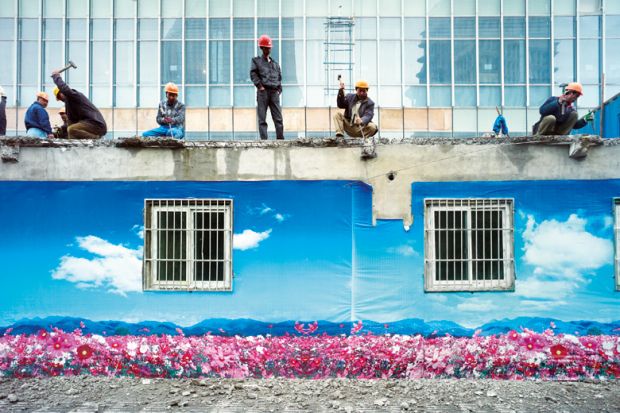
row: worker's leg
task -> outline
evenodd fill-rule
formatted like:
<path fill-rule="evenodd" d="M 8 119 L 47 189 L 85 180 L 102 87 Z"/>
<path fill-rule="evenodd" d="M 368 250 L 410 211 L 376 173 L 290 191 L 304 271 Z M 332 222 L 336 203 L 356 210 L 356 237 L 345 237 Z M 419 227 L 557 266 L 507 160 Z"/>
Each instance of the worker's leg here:
<path fill-rule="evenodd" d="M 31 137 L 46 139 L 47 137 L 47 133 L 44 131 L 38 128 L 29 128 L 27 131 L 27 132 L 26 136 Z"/>
<path fill-rule="evenodd" d="M 174 127 L 170 128 L 170 134 L 167 136 L 170 136 L 176 139 L 183 139 L 184 137 L 184 129 L 179 127 Z"/>
<path fill-rule="evenodd" d="M 537 135 L 554 135 L 556 134 L 555 130 L 556 126 L 556 117 L 552 115 L 548 115 L 541 120 L 538 128 Z"/>
<path fill-rule="evenodd" d="M 345 119 L 344 118 L 343 124 L 345 132 L 351 137 L 362 137 L 362 131 L 359 125 L 354 124 Z"/>
<path fill-rule="evenodd" d="M 572 111 L 569 115 L 566 121 L 562 123 L 556 123 L 555 131 L 557 135 L 569 135 L 578 119 L 578 115 L 576 111 Z"/>
<path fill-rule="evenodd" d="M 378 132 L 378 128 L 374 123 L 370 122 L 363 128 L 363 131 L 364 137 L 368 138 L 373 136 Z"/>
<path fill-rule="evenodd" d="M 168 128 L 163 126 L 159 126 L 159 127 L 143 132 L 142 136 L 145 137 L 158 137 L 165 136 L 170 133 Z"/>
<path fill-rule="evenodd" d="M 335 129 L 335 133 L 337 137 L 344 137 L 344 122 L 346 121 L 342 112 L 340 111 L 336 111 L 333 116 L 334 127 Z"/>
<path fill-rule="evenodd" d="M 257 114 L 259 131 L 260 139 L 264 140 L 268 139 L 267 126 L 266 118 L 266 114 L 268 103 L 268 90 L 257 90 Z"/>
<path fill-rule="evenodd" d="M 102 129 L 100 127 L 89 122 L 82 121 L 68 126 L 68 139 L 98 139 L 102 137 L 103 133 Z"/>
<path fill-rule="evenodd" d="M 283 119 L 281 107 L 280 102 L 280 93 L 276 90 L 269 90 L 269 106 L 272 118 L 275 126 L 276 134 L 276 139 L 284 139 L 283 132 Z"/>

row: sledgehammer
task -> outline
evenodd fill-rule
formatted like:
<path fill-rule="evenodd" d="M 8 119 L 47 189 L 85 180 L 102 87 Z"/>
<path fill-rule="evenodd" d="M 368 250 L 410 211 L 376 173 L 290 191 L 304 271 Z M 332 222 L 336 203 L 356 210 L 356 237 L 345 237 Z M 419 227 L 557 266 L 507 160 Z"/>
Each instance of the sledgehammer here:
<path fill-rule="evenodd" d="M 77 69 L 77 67 L 73 61 L 69 60 L 66 66 L 58 71 L 59 74 L 71 68 Z"/>

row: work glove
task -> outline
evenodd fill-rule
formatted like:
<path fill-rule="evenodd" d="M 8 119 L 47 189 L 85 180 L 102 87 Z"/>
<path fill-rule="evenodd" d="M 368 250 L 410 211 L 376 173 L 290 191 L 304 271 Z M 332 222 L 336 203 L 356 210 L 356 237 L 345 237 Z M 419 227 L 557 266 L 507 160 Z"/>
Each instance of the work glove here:
<path fill-rule="evenodd" d="M 594 114 L 592 112 L 588 112 L 583 118 L 586 122 L 590 122 L 593 121 L 594 117 Z"/>

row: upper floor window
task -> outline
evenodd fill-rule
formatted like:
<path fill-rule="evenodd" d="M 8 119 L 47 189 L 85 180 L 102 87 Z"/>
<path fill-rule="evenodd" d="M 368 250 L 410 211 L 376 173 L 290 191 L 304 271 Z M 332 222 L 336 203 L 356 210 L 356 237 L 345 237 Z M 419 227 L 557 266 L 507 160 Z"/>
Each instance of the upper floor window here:
<path fill-rule="evenodd" d="M 227 291 L 232 289 L 232 238 L 233 234 L 232 219 L 233 202 L 229 199 L 146 199 L 145 203 L 144 218 L 145 229 L 144 234 L 144 255 L 143 286 L 144 290 L 182 290 Z"/>
<path fill-rule="evenodd" d="M 509 199 L 425 199 L 425 291 L 477 291 L 514 290 L 513 216 L 513 201 Z"/>

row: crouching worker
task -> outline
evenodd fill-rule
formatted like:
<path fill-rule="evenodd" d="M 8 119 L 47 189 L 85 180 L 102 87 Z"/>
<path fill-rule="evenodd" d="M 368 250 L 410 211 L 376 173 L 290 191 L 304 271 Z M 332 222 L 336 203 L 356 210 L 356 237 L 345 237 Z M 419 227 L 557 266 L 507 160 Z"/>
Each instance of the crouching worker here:
<path fill-rule="evenodd" d="M 49 99 L 48 94 L 44 92 L 37 93 L 37 99 L 28 109 L 25 114 L 25 126 L 27 130 L 26 136 L 40 138 L 44 139 L 49 137 L 53 137 L 49 116 L 46 110 Z"/>
<path fill-rule="evenodd" d="M 160 102 L 156 119 L 156 122 L 161 126 L 144 132 L 142 137 L 168 137 L 180 139 L 184 138 L 185 105 L 178 100 L 178 87 L 173 83 L 168 83 L 165 87 L 166 99 Z"/>
<path fill-rule="evenodd" d="M 344 114 L 339 111 L 334 114 L 333 118 L 336 131 L 336 137 L 344 137 L 345 132 L 352 137 L 362 137 L 367 138 L 373 136 L 378 132 L 378 128 L 372 121 L 374 114 L 374 103 L 367 95 L 369 86 L 367 81 L 359 80 L 355 85 L 355 93 L 345 95 L 344 91 L 345 85 L 341 81 L 337 97 L 337 104 L 338 108 L 345 109 Z"/>
<path fill-rule="evenodd" d="M 592 115 L 590 112 L 580 120 L 573 104 L 582 94 L 582 84 L 574 82 L 568 84 L 564 90 L 564 94 L 558 97 L 552 96 L 545 101 L 539 110 L 541 117 L 539 121 L 533 126 L 533 135 L 568 135 L 574 129 L 580 129 L 587 125 L 588 121 L 592 120 Z"/>
<path fill-rule="evenodd" d="M 107 133 L 107 125 L 101 113 L 86 96 L 74 89 L 71 89 L 63 80 L 57 70 L 52 73 L 52 78 L 57 87 L 53 90 L 57 100 L 63 101 L 65 105 L 68 123 L 67 132 L 68 139 L 99 139 Z"/>
<path fill-rule="evenodd" d="M 63 124 L 59 126 L 58 125 L 54 127 L 53 132 L 54 137 L 60 139 L 66 139 L 68 136 L 67 132 L 68 124 L 68 118 L 66 113 L 66 109 L 64 107 L 60 109 L 58 113 L 61 118 L 63 122 Z"/>

